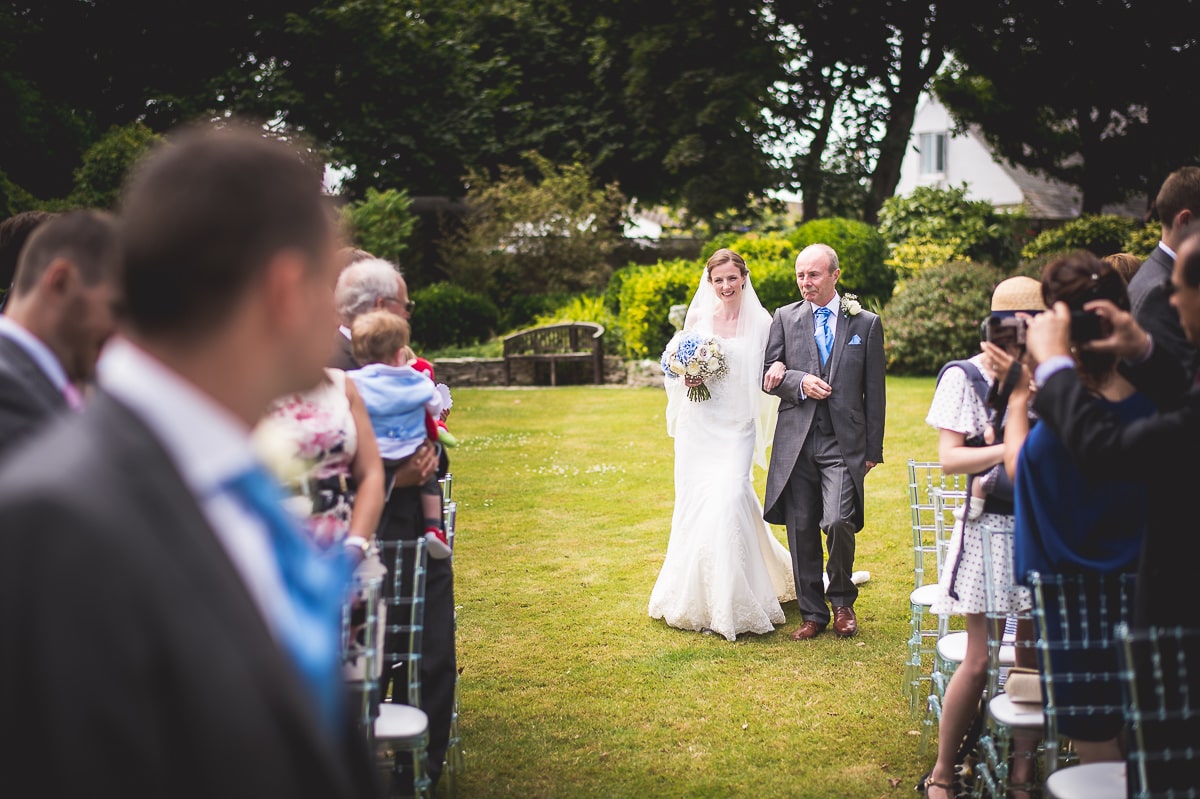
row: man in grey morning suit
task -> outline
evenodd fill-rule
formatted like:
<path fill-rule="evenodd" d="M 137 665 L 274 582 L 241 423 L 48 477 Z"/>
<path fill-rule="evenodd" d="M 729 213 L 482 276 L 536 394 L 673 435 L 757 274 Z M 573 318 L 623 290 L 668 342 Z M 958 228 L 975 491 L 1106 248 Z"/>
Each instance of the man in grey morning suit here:
<path fill-rule="evenodd" d="M 856 534 L 864 525 L 864 481 L 867 472 L 883 459 L 885 400 L 885 367 L 882 324 L 878 316 L 838 296 L 835 285 L 840 274 L 836 252 L 825 244 L 813 244 L 801 251 L 796 260 L 797 283 L 804 299 L 775 311 L 765 353 L 764 390 L 781 398 L 767 478 L 764 519 L 770 523 L 786 525 L 799 605 L 804 623 L 791 635 L 794 640 L 809 640 L 823 631 L 831 619 L 827 600 L 833 607 L 834 631 L 841 637 L 853 636 L 858 628 L 853 605 L 859 592 L 852 580 Z M 822 529 L 828 538 L 829 562 L 823 569 Z M 823 588 L 823 570 L 829 574 L 829 588 Z"/>
<path fill-rule="evenodd" d="M 337 639 L 345 584 L 286 518 L 277 496 L 255 504 L 251 482 L 275 491 L 251 445 L 251 430 L 274 398 L 316 385 L 332 352 L 336 242 L 318 171 L 285 144 L 264 138 L 262 127 L 224 119 L 222 128 L 175 131 L 134 172 L 121 202 L 124 313 L 98 364 L 97 391 L 80 414 L 66 415 L 26 442 L 0 470 L 0 771 L 0 796 L 107 796 L 185 799 L 291 797 L 356 799 L 381 795 L 369 753 L 346 697 Z"/>
<path fill-rule="evenodd" d="M 22 248 L 5 316 L 0 316 L 0 457 L 50 420 L 83 401 L 78 387 L 91 382 L 100 349 L 114 328 L 122 252 L 116 220 L 104 212 L 82 210 L 55 216 L 40 224 Z"/>

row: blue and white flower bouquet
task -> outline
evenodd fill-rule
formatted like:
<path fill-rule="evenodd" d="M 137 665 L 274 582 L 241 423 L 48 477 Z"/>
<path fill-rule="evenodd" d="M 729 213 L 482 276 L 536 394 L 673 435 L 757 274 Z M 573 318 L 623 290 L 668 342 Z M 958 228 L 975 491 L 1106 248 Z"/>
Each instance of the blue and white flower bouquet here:
<path fill-rule="evenodd" d="M 660 363 L 666 376 L 671 379 L 683 377 L 699 378 L 703 381 L 700 385 L 688 387 L 687 397 L 693 401 L 704 401 L 712 396 L 706 384 L 720 380 L 728 373 L 728 365 L 719 340 L 711 336 L 703 336 L 693 331 L 685 330 L 674 335 L 663 352 Z"/>

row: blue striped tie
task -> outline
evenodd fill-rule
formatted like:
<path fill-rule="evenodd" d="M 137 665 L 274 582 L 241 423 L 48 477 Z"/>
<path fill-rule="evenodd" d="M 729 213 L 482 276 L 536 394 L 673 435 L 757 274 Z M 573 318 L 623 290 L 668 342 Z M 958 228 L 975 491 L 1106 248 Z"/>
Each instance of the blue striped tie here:
<path fill-rule="evenodd" d="M 832 340 L 829 323 L 832 313 L 829 308 L 821 306 L 815 309 L 815 317 L 818 323 L 815 330 L 815 336 L 819 351 L 822 367 L 826 364 L 831 352 Z"/>
<path fill-rule="evenodd" d="M 282 503 L 284 494 L 277 481 L 256 465 L 223 484 L 247 509 L 261 520 L 268 531 L 292 611 L 289 617 L 277 620 L 282 640 L 311 691 L 320 720 L 329 734 L 334 736 L 341 726 L 343 682 L 341 678 L 341 607 L 347 596 L 350 569 L 341 547 L 335 547 L 324 557 Z"/>

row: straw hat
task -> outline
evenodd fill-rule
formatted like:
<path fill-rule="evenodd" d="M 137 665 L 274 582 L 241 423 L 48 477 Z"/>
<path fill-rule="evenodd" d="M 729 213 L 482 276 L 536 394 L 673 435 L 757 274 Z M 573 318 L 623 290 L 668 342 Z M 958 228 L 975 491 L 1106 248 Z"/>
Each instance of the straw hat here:
<path fill-rule="evenodd" d="M 991 311 L 995 312 L 1010 311 L 1029 311 L 1033 312 L 1045 310 L 1040 281 L 1024 276 L 1014 276 L 1000 282 L 994 289 L 991 300 Z"/>

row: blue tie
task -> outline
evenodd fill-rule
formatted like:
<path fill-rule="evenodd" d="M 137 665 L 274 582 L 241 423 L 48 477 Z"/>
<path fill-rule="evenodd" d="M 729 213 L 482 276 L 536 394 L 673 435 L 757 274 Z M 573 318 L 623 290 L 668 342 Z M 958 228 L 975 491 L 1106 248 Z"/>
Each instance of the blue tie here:
<path fill-rule="evenodd" d="M 322 556 L 292 515 L 283 506 L 284 493 L 276 480 L 260 467 L 254 466 L 226 482 L 224 486 L 250 511 L 259 517 L 268 531 L 292 610 L 291 617 L 278 620 L 282 640 L 312 692 L 319 717 L 328 733 L 335 736 L 341 725 L 343 683 L 341 676 L 341 607 L 347 596 L 350 569 L 341 547 L 334 547 L 329 555 Z"/>
<path fill-rule="evenodd" d="M 830 331 L 829 322 L 832 313 L 829 308 L 823 306 L 815 309 L 814 313 L 817 323 L 815 331 L 815 336 L 819 351 L 822 367 L 826 364 L 831 352 L 832 342 L 832 336 Z"/>

